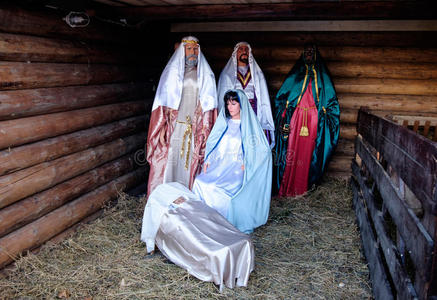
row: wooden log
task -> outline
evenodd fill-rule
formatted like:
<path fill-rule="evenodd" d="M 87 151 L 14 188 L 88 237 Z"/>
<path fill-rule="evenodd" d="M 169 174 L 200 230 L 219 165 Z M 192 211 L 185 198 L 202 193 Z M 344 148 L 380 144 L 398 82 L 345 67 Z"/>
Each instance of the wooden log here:
<path fill-rule="evenodd" d="M 380 194 L 383 199 L 384 206 L 387 210 L 396 226 L 398 231 L 405 243 L 415 267 L 416 272 L 420 273 L 424 278 L 429 278 L 431 269 L 430 266 L 434 244 L 432 239 L 421 222 L 399 197 L 394 186 L 389 176 L 381 165 L 371 153 L 369 148 L 364 144 L 361 138 L 356 138 L 356 150 L 375 182 Z"/>
<path fill-rule="evenodd" d="M 379 111 L 385 111 L 390 112 L 394 111 L 399 112 L 437 113 L 437 96 L 398 95 L 370 94 L 359 94 L 337 93 L 341 109 L 358 109 L 362 106 L 367 106 Z"/>
<path fill-rule="evenodd" d="M 93 190 L 106 183 L 131 171 L 135 167 L 134 155 L 130 154 L 114 160 L 65 182 L 59 184 L 51 188 L 17 202 L 0 210 L 0 237 L 5 235 L 31 222 L 53 210 L 78 197 Z"/>
<path fill-rule="evenodd" d="M 37 164 L 43 162 L 48 161 L 73 153 L 87 149 L 116 139 L 125 136 L 130 135 L 145 129 L 146 116 L 139 116 L 99 126 L 65 135 L 63 135 L 8 150 L 0 151 L 0 176 L 5 174 L 14 172 Z"/>
<path fill-rule="evenodd" d="M 435 63 L 435 58 L 437 55 L 437 49 L 433 48 L 406 48 L 384 47 L 353 47 L 349 46 L 343 47 L 333 47 L 319 46 L 318 50 L 325 61 L 359 62 L 362 63 L 381 63 L 385 62 L 390 63 Z M 303 45 L 276 46 L 266 45 L 259 42 L 252 46 L 252 52 L 258 63 L 265 67 L 268 64 L 288 63 L 290 67 L 287 72 L 291 69 L 291 67 L 299 58 L 302 54 L 303 50 Z M 227 43 L 213 48 L 208 47 L 204 50 L 202 46 L 202 51 L 208 59 L 208 61 L 222 61 L 226 62 L 231 56 L 234 45 L 230 45 Z"/>
<path fill-rule="evenodd" d="M 393 241 L 389 237 L 386 230 L 387 226 L 384 221 L 382 212 L 376 208 L 374 196 L 372 191 L 366 184 L 366 179 L 361 175 L 360 170 L 356 162 L 351 163 L 355 181 L 354 182 L 359 187 L 354 187 L 360 190 L 369 216 L 369 220 L 372 220 L 373 226 L 375 229 L 379 246 L 382 250 L 390 276 L 395 287 L 397 296 L 401 299 L 417 299 L 417 295 L 412 284 L 412 282 L 403 265 L 396 254 L 399 251 Z"/>
<path fill-rule="evenodd" d="M 314 32 L 323 31 L 334 32 L 349 31 L 353 32 L 360 31 L 399 31 L 403 32 L 408 31 L 437 31 L 437 21 L 433 20 L 333 20 L 335 21 L 319 20 L 292 21 L 288 20 L 281 21 L 275 20 L 273 21 L 255 21 L 249 22 L 245 21 L 223 22 L 199 22 L 177 23 L 172 23 L 170 29 L 173 32 L 185 32 L 189 31 L 198 32 L 230 32 L 234 31 L 243 32 L 249 32 L 253 31 L 262 32 Z"/>
<path fill-rule="evenodd" d="M 419 126 L 424 126 L 426 118 L 432 118 L 431 116 L 427 117 L 430 113 L 418 112 L 417 114 L 420 116 L 411 116 L 411 114 L 416 114 L 412 111 L 408 112 L 402 112 L 382 110 L 376 110 L 372 109 L 372 113 L 378 116 L 383 117 L 389 118 L 395 116 L 393 117 L 399 118 L 403 116 L 412 120 L 409 120 L 416 126 L 413 130 L 416 133 Z M 347 124 L 356 124 L 358 117 L 358 109 L 341 109 L 340 120 L 342 125 Z M 426 133 L 422 135 L 427 136 Z"/>
<path fill-rule="evenodd" d="M 340 138 L 338 142 L 337 146 L 335 150 L 335 154 L 341 155 L 348 156 L 352 157 L 354 154 L 355 153 L 354 148 L 354 141 L 352 140 L 348 140 Z"/>
<path fill-rule="evenodd" d="M 354 78 L 359 81 L 362 78 L 400 79 L 432 80 L 437 79 L 437 64 L 428 63 L 426 64 L 391 62 L 375 63 L 353 62 L 341 61 L 343 62 L 327 61 L 327 67 L 334 78 Z M 276 64 L 269 64 L 264 66 L 263 71 L 267 77 L 273 77 L 279 75 L 287 75 L 295 63 L 293 60 L 288 63 Z"/>
<path fill-rule="evenodd" d="M 128 49 L 115 45 L 108 47 L 89 42 L 38 37 L 35 36 L 0 33 L 0 60 L 7 61 L 32 62 L 69 63 L 104 63 L 108 64 L 119 63 L 138 63 L 144 59 L 143 55 L 134 52 L 134 49 Z"/>
<path fill-rule="evenodd" d="M 21 253 L 26 250 L 34 248 L 40 245 L 86 217 L 99 210 L 108 201 L 117 197 L 119 192 L 132 187 L 144 180 L 144 169 L 140 169 L 123 176 L 57 209 L 39 219 L 0 239 L 0 268 L 11 262 Z"/>
<path fill-rule="evenodd" d="M 427 81 L 418 80 L 385 79 L 368 79 L 364 78 L 357 80 L 350 78 L 335 78 L 334 83 L 337 91 L 341 93 L 371 93 L 380 94 L 425 95 L 437 95 L 437 80 L 425 80 Z"/>
<path fill-rule="evenodd" d="M 356 124 L 358 115 L 358 109 L 353 110 L 351 109 L 342 109 L 340 112 L 340 121 L 343 125 L 345 123 Z"/>
<path fill-rule="evenodd" d="M 119 82 L 133 80 L 141 76 L 140 69 L 126 66 L 99 64 L 66 64 L 44 63 L 0 62 L 0 77 L 2 80 L 0 83 L 0 90 L 12 90 L 63 86 L 82 85 L 98 84 Z M 141 70 L 147 72 L 146 68 Z"/>
<path fill-rule="evenodd" d="M 278 20 L 282 19 L 293 20 L 342 20 L 365 19 L 369 18 L 376 19 L 433 19 L 436 17 L 435 10 L 435 5 L 428 2 L 406 1 L 395 2 L 379 1 L 364 2 L 346 1 L 340 2 L 329 1 L 325 2 L 262 3 L 240 4 L 226 4 L 188 5 L 128 7 L 113 8 L 120 15 L 136 16 L 152 20 L 191 21 L 205 21 L 218 20 L 222 21 L 239 20 Z"/>
<path fill-rule="evenodd" d="M 141 133 L 129 137 L 123 138 L 92 148 L 66 156 L 57 159 L 49 162 L 42 163 L 26 169 L 7 175 L 0 177 L 0 208 L 7 206 L 19 200 L 56 185 L 57 184 L 85 172 L 125 154 L 140 148 L 144 146 L 145 137 L 145 133 Z"/>
<path fill-rule="evenodd" d="M 434 239 L 434 254 L 433 258 L 431 274 L 432 274 L 429 283 L 429 291 L 428 295 L 431 299 L 431 296 L 437 296 L 437 228 L 435 228 L 434 236 L 433 241 Z M 437 217 L 436 215 L 434 222 L 434 224 L 437 224 Z"/>
<path fill-rule="evenodd" d="M 379 63 L 428 63 L 435 64 L 435 58 L 437 55 L 437 49 L 433 48 L 411 48 L 381 47 L 353 47 L 349 46 L 341 47 L 322 46 L 317 47 L 321 55 L 326 62 L 330 62 L 335 61 L 340 62 Z M 252 51 L 255 58 L 263 67 L 263 71 L 268 64 L 275 65 L 287 63 L 289 67 L 285 72 L 289 71 L 293 65 L 301 55 L 303 51 L 303 45 L 293 45 L 285 46 L 283 45 L 273 46 L 258 42 L 252 46 Z M 234 45 L 230 45 L 228 43 L 208 48 L 202 50 L 209 61 L 222 61 L 226 62 L 230 57 L 232 53 Z"/>
<path fill-rule="evenodd" d="M 128 102 L 101 106 L 71 111 L 19 119 L 4 121 L 0 122 L 0 149 L 2 149 L 40 140 L 50 137 L 59 135 L 87 128 L 125 118 L 144 113 L 145 109 L 145 103 L 140 100 L 135 102 Z"/>
<path fill-rule="evenodd" d="M 353 156 L 347 156 L 338 154 L 334 154 L 329 162 L 328 167 L 327 165 L 327 170 L 337 172 L 343 172 L 350 171 L 351 165 L 352 160 Z"/>
<path fill-rule="evenodd" d="M 116 43 L 125 43 L 130 41 L 136 34 L 135 30 L 131 30 L 115 25 L 108 24 L 107 22 L 102 22 L 93 18 L 88 27 L 77 27 L 73 28 L 67 25 L 63 19 L 68 14 L 61 10 L 37 10 L 23 9 L 15 4 L 1 3 L 0 10 L 0 31 L 4 32 L 61 38 L 71 38 L 79 40 L 89 40 L 94 41 L 98 40 Z"/>
<path fill-rule="evenodd" d="M 343 139 L 350 140 L 354 140 L 357 134 L 356 127 L 357 126 L 351 125 L 341 124 L 340 129 L 340 133 L 339 137 Z"/>
<path fill-rule="evenodd" d="M 202 51 L 209 51 L 209 49 L 223 46 L 223 41 L 226 41 L 227 45 L 231 50 L 237 42 L 246 41 L 256 50 L 258 46 L 267 45 L 272 49 L 276 47 L 295 46 L 303 47 L 307 43 L 316 43 L 321 50 L 325 47 L 337 47 L 340 45 L 344 47 L 388 47 L 437 48 L 437 32 L 292 32 L 270 32 L 263 34 L 256 32 L 192 32 L 174 33 L 170 36 L 170 40 L 178 41 L 184 36 L 188 34 L 194 34 L 200 41 L 202 47 Z M 230 57 L 231 52 L 227 52 L 226 58 Z"/>
<path fill-rule="evenodd" d="M 351 172 L 350 170 L 346 171 L 330 171 L 328 168 L 326 172 L 324 175 L 326 177 L 330 177 L 346 181 L 349 181 L 351 176 Z"/>
<path fill-rule="evenodd" d="M 426 96 L 437 95 L 437 80 L 413 80 L 391 79 L 384 79 L 362 78 L 357 79 L 353 78 L 332 78 L 337 92 L 342 93 L 369 94 L 383 94 L 406 95 L 424 95 Z M 272 89 L 276 92 L 281 86 L 286 76 L 271 77 L 269 83 Z"/>
<path fill-rule="evenodd" d="M 0 121 L 50 113 L 73 110 L 83 108 L 115 103 L 124 101 L 141 100 L 148 98 L 153 98 L 152 85 L 149 83 L 140 83 L 107 84 L 101 85 L 50 88 L 4 91 L 0 93 Z"/>
<path fill-rule="evenodd" d="M 352 179 L 353 201 L 355 212 L 357 216 L 357 220 L 360 230 L 364 253 L 368 263 L 372 285 L 373 296 L 377 299 L 394 299 L 381 256 L 377 246 L 377 241 L 372 229 L 369 218 L 364 207 L 362 198 L 359 194 L 357 184 Z"/>

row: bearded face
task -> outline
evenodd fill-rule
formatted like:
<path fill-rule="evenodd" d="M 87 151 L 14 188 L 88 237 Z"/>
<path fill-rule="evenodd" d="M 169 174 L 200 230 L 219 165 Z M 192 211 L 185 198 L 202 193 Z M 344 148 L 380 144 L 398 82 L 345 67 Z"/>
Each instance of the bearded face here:
<path fill-rule="evenodd" d="M 185 63 L 189 66 L 196 66 L 198 62 L 199 45 L 192 43 L 188 43 L 184 45 L 185 49 Z"/>
<path fill-rule="evenodd" d="M 249 61 L 249 47 L 245 45 L 241 45 L 237 50 L 237 59 L 238 65 L 242 65 L 244 66 L 248 65 Z"/>

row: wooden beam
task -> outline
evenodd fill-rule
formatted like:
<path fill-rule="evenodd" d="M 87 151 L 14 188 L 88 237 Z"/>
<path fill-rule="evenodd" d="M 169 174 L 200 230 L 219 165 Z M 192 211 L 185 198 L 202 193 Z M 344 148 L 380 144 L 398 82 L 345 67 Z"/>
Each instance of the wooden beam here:
<path fill-rule="evenodd" d="M 58 112 L 62 112 L 84 108 L 92 107 L 127 101 L 143 99 L 146 97 L 152 98 L 147 103 L 152 103 L 153 97 L 152 87 L 150 83 L 144 82 L 139 83 L 107 84 L 102 85 L 80 86 L 49 88 L 2 91 L 0 94 L 0 121 Z"/>
<path fill-rule="evenodd" d="M 71 28 L 63 19 L 67 13 L 61 10 L 48 10 L 47 8 L 39 9 L 31 8 L 33 10 L 20 8 L 18 5 L 9 3 L 0 3 L 0 31 L 3 32 L 34 35 L 37 36 L 45 36 L 58 38 L 72 38 L 76 40 L 107 41 L 120 44 L 124 42 L 128 42 L 133 38 L 135 31 L 130 29 L 100 21 L 94 17 L 88 26 L 83 28 L 79 27 Z"/>
<path fill-rule="evenodd" d="M 346 41 L 338 41 L 342 46 L 324 46 L 320 40 L 318 49 L 325 62 L 335 61 L 340 62 L 379 63 L 383 61 L 387 63 L 414 63 L 418 65 L 421 63 L 436 63 L 437 52 L 437 48 L 424 48 L 402 47 L 397 47 L 343 46 Z M 259 41 L 254 41 L 252 48 L 254 58 L 259 62 L 270 63 L 275 65 L 279 63 L 293 63 L 302 55 L 303 49 L 303 45 L 299 44 L 291 45 L 277 45 L 264 42 L 260 40 L 265 36 L 261 36 Z M 201 48 L 208 61 L 213 60 L 219 62 L 227 62 L 232 53 L 234 45 L 227 40 L 223 32 L 219 38 L 218 33 L 214 35 L 223 43 L 211 45 L 212 41 L 207 40 L 207 46 Z M 353 40 L 369 39 L 369 36 L 358 37 L 355 33 L 348 36 Z M 334 37 L 331 33 L 331 38 L 338 38 L 337 33 Z M 203 39 L 199 41 L 203 44 Z M 286 34 L 283 34 L 284 39 Z M 247 39 L 245 34 L 244 39 Z"/>
<path fill-rule="evenodd" d="M 328 2 L 312 1 L 310 2 L 276 3 L 271 3 L 195 5 L 155 6 L 115 8 L 110 11 L 115 11 L 116 15 L 120 17 L 125 16 L 138 17 L 150 20 L 187 20 L 191 21 L 216 20 L 319 20 L 325 19 L 330 20 L 384 19 L 434 19 L 437 15 L 435 3 L 430 1 L 334 1 Z"/>
<path fill-rule="evenodd" d="M 352 94 L 374 94 L 397 95 L 437 96 L 437 80 L 429 80 L 425 81 L 421 80 L 391 79 L 371 78 L 333 78 L 333 80 L 337 93 Z M 277 76 L 270 78 L 269 85 L 275 92 L 282 86 L 285 78 L 285 75 L 281 76 Z"/>
<path fill-rule="evenodd" d="M 0 210 L 0 237 L 5 235 L 31 222 L 53 210 L 76 198 L 97 188 L 102 185 L 123 175 L 133 170 L 135 165 L 133 154 L 129 154 L 118 159 L 114 160 L 85 173 L 57 185 L 52 188 L 48 189 L 17 202 Z"/>
<path fill-rule="evenodd" d="M 437 204 L 433 199 L 433 195 L 437 179 L 436 173 L 437 167 L 436 159 L 437 155 L 437 147 L 428 139 L 422 136 L 415 134 L 408 129 L 401 126 L 393 122 L 383 119 L 363 110 L 360 110 L 357 129 L 364 139 L 378 151 L 408 186 L 422 203 L 427 210 L 433 214 L 437 214 Z"/>
<path fill-rule="evenodd" d="M 134 187 L 144 180 L 145 169 L 143 168 L 127 174 L 114 180 L 103 186 L 53 211 L 41 218 L 11 233 L 0 239 L 0 268 L 10 263 L 23 251 L 34 248 L 40 245 L 86 217 L 101 209 L 104 204 L 118 196 L 120 191 Z"/>
<path fill-rule="evenodd" d="M 90 41 L 81 41 L 61 39 L 49 38 L 15 34 L 0 33 L 0 59 L 3 61 L 40 62 L 46 62 L 91 63 L 137 63 L 144 60 L 144 54 L 139 49 L 116 45 L 112 45 L 111 47 L 99 45 Z"/>
<path fill-rule="evenodd" d="M 58 63 L 33 63 L 11 62 L 0 62 L 0 76 L 1 80 L 0 85 L 0 90 L 10 90 L 55 87 L 62 86 L 85 85 L 111 83 L 132 81 L 138 78 L 147 78 L 147 75 L 151 75 L 147 69 L 139 69 L 138 67 L 122 65 L 100 64 L 80 64 Z"/>
<path fill-rule="evenodd" d="M 333 20 L 317 20 L 315 21 L 267 21 L 219 22 L 179 23 L 173 23 L 171 26 L 171 32 L 231 32 L 236 31 L 240 32 L 257 31 L 255 32 L 275 31 L 288 32 L 286 31 L 309 32 L 316 32 L 337 31 L 335 32 L 351 31 L 355 32 L 360 31 L 376 32 L 381 31 L 400 31 L 404 32 L 409 31 L 437 31 L 437 20 L 343 20 L 339 21 Z"/>
<path fill-rule="evenodd" d="M 372 155 L 371 151 L 364 143 L 362 139 L 356 138 L 356 151 L 371 174 L 376 184 L 380 194 L 383 199 L 384 207 L 386 207 L 392 218 L 400 235 L 405 242 L 416 270 L 419 273 L 425 278 L 430 278 L 431 264 L 434 246 L 434 242 L 432 238 L 418 218 L 417 218 L 412 210 L 408 208 L 404 201 L 399 198 L 396 188 L 393 184 L 389 176 L 377 159 Z M 420 178 L 427 176 L 423 173 Z"/>
<path fill-rule="evenodd" d="M 119 138 L 124 136 L 131 135 L 145 128 L 146 116 L 138 116 L 87 129 L 64 135 L 57 136 L 52 138 L 42 140 L 42 141 L 0 151 L 0 176 L 6 174 L 10 173 L 45 162 L 99 145 Z"/>
<path fill-rule="evenodd" d="M 41 140 L 51 137 L 72 132 L 79 130 L 88 128 L 141 114 L 145 113 L 145 103 L 141 101 L 128 102 L 99 106 L 95 107 L 64 112 L 18 119 L 4 121 L 0 122 L 0 149 L 3 149 Z"/>
<path fill-rule="evenodd" d="M 387 263 L 386 265 L 389 271 L 399 299 L 418 299 L 410 278 L 398 257 L 398 250 L 395 245 L 386 232 L 386 225 L 381 211 L 376 208 L 375 201 L 372 191 L 365 183 L 367 178 L 365 178 L 361 175 L 360 170 L 356 162 L 354 160 L 352 164 L 352 169 L 354 177 L 352 184 L 354 191 L 354 195 L 356 194 L 357 184 L 362 195 L 361 199 L 356 200 L 365 203 L 367 210 L 368 218 L 374 222 L 372 222 L 377 236 L 377 242 L 383 253 Z"/>
<path fill-rule="evenodd" d="M 377 241 L 372 229 L 369 218 L 365 210 L 363 199 L 359 194 L 357 184 L 352 180 L 353 200 L 353 204 L 357 218 L 357 222 L 360 229 L 361 238 L 363 245 L 364 254 L 367 259 L 370 273 L 370 277 L 373 284 L 373 294 L 376 299 L 394 299 L 391 289 L 383 263 L 382 258 L 377 246 Z"/>
<path fill-rule="evenodd" d="M 414 32 L 368 32 L 364 31 L 354 32 L 335 32 L 335 35 L 328 31 L 320 32 L 294 32 L 291 34 L 288 32 L 270 32 L 267 34 L 260 34 L 260 32 L 232 32 L 195 32 L 190 30 L 189 32 L 171 33 L 171 40 L 176 41 L 188 34 L 194 34 L 200 41 L 202 47 L 202 51 L 210 51 L 206 49 L 218 48 L 226 46 L 228 50 L 223 50 L 225 53 L 224 59 L 228 59 L 232 52 L 234 45 L 242 40 L 246 41 L 252 45 L 256 59 L 258 59 L 257 49 L 268 44 L 267 51 L 274 51 L 275 49 L 299 47 L 301 53 L 305 43 L 316 43 L 321 51 L 325 51 L 321 55 L 329 55 L 324 49 L 342 49 L 350 55 L 351 51 L 344 47 L 372 47 L 381 49 L 399 47 L 406 49 L 421 47 L 420 49 L 429 48 L 437 49 L 437 32 L 428 31 Z M 369 50 L 369 54 L 362 58 L 364 60 L 373 54 L 375 54 L 373 61 L 380 61 L 378 55 L 375 51 Z M 359 49 L 351 55 L 359 53 L 364 56 L 364 52 Z M 341 57 L 340 60 L 350 60 L 350 57 Z M 383 55 L 384 59 L 389 55 L 395 55 L 394 53 L 388 54 Z M 428 50 L 424 50 L 424 55 L 430 57 L 426 54 Z M 404 58 L 409 55 L 403 55 Z"/>
<path fill-rule="evenodd" d="M 0 177 L 0 208 L 4 207 L 24 198 L 54 186 L 59 183 L 79 175 L 96 167 L 140 148 L 144 147 L 144 141 L 145 133 L 141 133 L 132 136 L 121 138 L 105 144 L 53 160 L 53 161 L 42 163 L 26 169 L 7 175 Z"/>
<path fill-rule="evenodd" d="M 383 62 L 374 63 L 339 61 L 330 61 L 326 63 L 332 77 L 353 78 L 370 78 L 393 79 L 407 79 L 430 80 L 437 79 L 437 64 L 433 63 L 426 64 L 410 63 L 389 62 L 381 63 Z M 271 64 L 267 65 L 262 69 L 268 78 L 268 75 L 287 75 L 296 61 L 290 61 L 292 62 L 277 64 Z"/>

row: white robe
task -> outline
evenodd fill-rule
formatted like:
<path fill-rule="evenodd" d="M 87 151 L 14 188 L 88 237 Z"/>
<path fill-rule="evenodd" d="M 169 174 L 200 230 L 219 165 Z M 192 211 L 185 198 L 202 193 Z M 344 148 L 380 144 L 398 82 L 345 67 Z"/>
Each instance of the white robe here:
<path fill-rule="evenodd" d="M 246 286 L 250 275 L 254 268 L 254 248 L 250 237 L 237 229 L 215 210 L 204 203 L 195 194 L 179 183 L 166 183 L 158 186 L 149 197 L 144 213 L 141 236 L 141 240 L 146 243 L 148 253 L 153 251 L 156 244 L 162 253 L 175 264 L 187 270 L 190 274 L 203 281 L 210 281 L 220 286 L 220 292 L 225 284 L 229 289 L 238 286 Z M 186 201 L 179 205 L 172 202 L 179 197 L 183 197 Z"/>
<path fill-rule="evenodd" d="M 221 73 L 219 78 L 217 87 L 218 103 L 219 112 L 224 105 L 224 95 L 229 90 L 239 88 L 237 76 L 237 58 L 236 54 L 240 44 L 246 44 L 249 48 L 249 65 L 254 86 L 255 93 L 257 100 L 257 117 L 261 125 L 262 129 L 269 131 L 271 140 L 270 148 L 273 148 L 275 143 L 274 139 L 275 137 L 274 132 L 275 128 L 271 109 L 270 98 L 266 81 L 263 72 L 253 57 L 251 47 L 247 43 L 243 42 L 244 43 L 238 43 L 235 47 L 231 57 Z M 251 99 L 249 94 L 247 98 Z"/>
<path fill-rule="evenodd" d="M 206 171 L 198 175 L 195 180 L 193 186 L 192 191 L 204 201 L 209 206 L 217 210 L 226 219 L 230 201 L 233 195 L 236 194 L 241 187 L 243 180 L 244 170 L 242 169 L 243 163 L 243 157 L 240 126 L 240 120 L 236 120 L 228 119 L 228 128 L 217 146 L 206 159 L 204 165 L 208 164 L 209 166 Z"/>

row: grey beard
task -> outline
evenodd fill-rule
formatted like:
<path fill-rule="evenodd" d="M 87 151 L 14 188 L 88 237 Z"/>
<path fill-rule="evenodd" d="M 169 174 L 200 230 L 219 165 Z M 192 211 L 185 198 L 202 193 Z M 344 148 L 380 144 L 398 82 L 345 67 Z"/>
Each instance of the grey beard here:
<path fill-rule="evenodd" d="M 188 66 L 192 67 L 197 66 L 198 60 L 197 55 L 191 55 L 185 58 L 185 64 Z M 196 59 L 189 59 L 193 57 Z"/>

